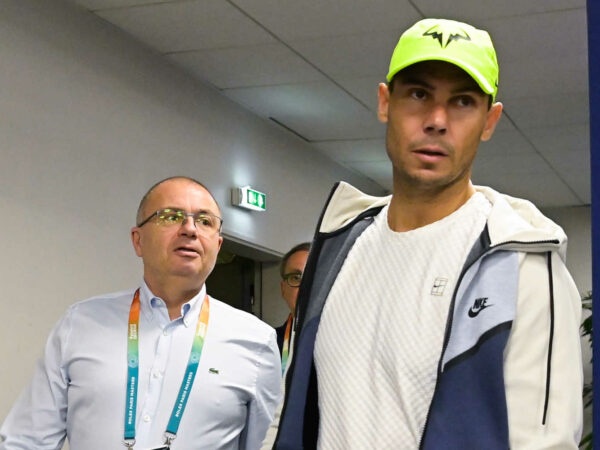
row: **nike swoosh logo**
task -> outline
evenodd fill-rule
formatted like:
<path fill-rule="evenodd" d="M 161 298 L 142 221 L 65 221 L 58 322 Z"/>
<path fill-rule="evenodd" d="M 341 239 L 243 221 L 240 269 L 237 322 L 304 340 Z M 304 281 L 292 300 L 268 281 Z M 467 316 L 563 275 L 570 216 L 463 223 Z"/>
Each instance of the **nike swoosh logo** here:
<path fill-rule="evenodd" d="M 471 306 L 471 307 L 468 312 L 468 316 L 472 318 L 476 317 L 479 313 L 488 307 L 493 305 L 488 305 L 484 304 L 475 306 L 476 305 Z"/>

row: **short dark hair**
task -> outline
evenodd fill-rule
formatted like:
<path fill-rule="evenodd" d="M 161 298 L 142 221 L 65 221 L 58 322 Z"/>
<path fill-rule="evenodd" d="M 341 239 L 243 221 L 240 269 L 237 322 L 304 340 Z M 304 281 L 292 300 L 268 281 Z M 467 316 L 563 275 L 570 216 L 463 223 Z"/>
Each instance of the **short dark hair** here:
<path fill-rule="evenodd" d="M 291 248 L 282 258 L 279 269 L 281 278 L 283 278 L 285 274 L 285 268 L 290 257 L 294 254 L 300 251 L 305 251 L 310 252 L 311 242 L 304 242 L 299 244 L 298 244 Z"/>
<path fill-rule="evenodd" d="M 179 179 L 182 180 L 186 180 L 192 183 L 197 185 L 206 190 L 215 202 L 220 214 L 220 208 L 216 200 L 213 195 L 207 187 L 196 179 L 190 177 L 177 175 L 179 176 L 174 176 L 168 177 L 157 182 L 151 187 L 147 191 L 142 198 L 139 204 L 136 215 L 136 224 L 140 223 L 144 218 L 143 216 L 144 210 L 149 198 L 155 189 L 167 181 Z"/>

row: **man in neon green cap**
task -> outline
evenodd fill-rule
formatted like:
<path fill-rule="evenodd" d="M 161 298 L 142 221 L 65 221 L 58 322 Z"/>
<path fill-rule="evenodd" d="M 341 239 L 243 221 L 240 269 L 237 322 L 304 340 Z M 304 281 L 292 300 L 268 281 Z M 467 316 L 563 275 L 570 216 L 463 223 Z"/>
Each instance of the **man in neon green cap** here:
<path fill-rule="evenodd" d="M 294 354 L 286 382 L 286 393 L 275 449 L 508 449 L 577 448 L 582 426 L 582 370 L 579 331 L 581 309 L 578 291 L 565 266 L 566 237 L 562 229 L 539 212 L 531 203 L 471 183 L 472 166 L 480 143 L 491 138 L 502 113 L 502 104 L 496 101 L 499 69 L 490 35 L 462 22 L 425 18 L 403 33 L 392 55 L 387 81 L 378 87 L 378 118 L 387 125 L 386 148 L 393 170 L 393 194 L 384 198 L 368 196 L 342 181 L 334 186 L 317 227 L 299 293 Z"/>

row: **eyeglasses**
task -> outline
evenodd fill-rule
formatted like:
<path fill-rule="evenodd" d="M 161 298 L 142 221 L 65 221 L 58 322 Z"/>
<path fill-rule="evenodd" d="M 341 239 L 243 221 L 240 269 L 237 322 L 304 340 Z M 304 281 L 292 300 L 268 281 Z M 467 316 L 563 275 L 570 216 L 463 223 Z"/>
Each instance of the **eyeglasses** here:
<path fill-rule="evenodd" d="M 153 213 L 148 217 L 139 223 L 136 227 L 141 227 L 154 218 L 156 218 L 156 223 L 161 226 L 171 226 L 176 225 L 181 226 L 188 217 L 192 217 L 194 225 L 200 234 L 207 237 L 211 237 L 220 232 L 223 221 L 220 217 L 207 212 L 189 213 L 183 210 L 168 208 L 164 208 Z"/>
<path fill-rule="evenodd" d="M 300 286 L 303 274 L 299 272 L 294 272 L 292 273 L 284 274 L 283 277 L 284 281 L 291 287 L 296 287 Z"/>

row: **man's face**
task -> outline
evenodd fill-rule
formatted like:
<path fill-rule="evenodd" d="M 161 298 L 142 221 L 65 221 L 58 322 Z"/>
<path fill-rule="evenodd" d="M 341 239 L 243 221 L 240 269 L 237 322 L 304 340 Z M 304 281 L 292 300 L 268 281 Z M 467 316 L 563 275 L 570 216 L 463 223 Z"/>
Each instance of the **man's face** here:
<path fill-rule="evenodd" d="M 416 64 L 403 70 L 395 79 L 392 93 L 384 83 L 379 86 L 378 116 L 382 122 L 387 123 L 386 144 L 387 153 L 392 163 L 395 189 L 400 189 L 405 192 L 438 192 L 454 185 L 467 186 L 470 180 L 472 165 L 480 142 L 490 138 L 501 115 L 502 106 L 499 102 L 488 108 L 489 97 L 480 90 L 475 82 L 466 72 L 454 65 L 438 61 L 431 61 Z"/>
<path fill-rule="evenodd" d="M 285 265 L 284 275 L 291 274 L 298 274 L 302 275 L 308 256 L 308 251 L 301 250 L 292 254 Z M 298 294 L 298 287 L 291 287 L 285 280 L 281 280 L 280 284 L 282 297 L 286 302 L 292 314 L 294 313 Z"/>
<path fill-rule="evenodd" d="M 217 255 L 223 239 L 218 232 L 209 237 L 201 235 L 192 218 L 188 216 L 182 224 L 160 225 L 154 218 L 141 227 L 134 227 L 131 232 L 132 242 L 137 255 L 143 259 L 145 280 L 152 289 L 162 288 L 170 283 L 174 283 L 187 289 L 199 289 L 215 266 Z M 202 187 L 188 180 L 182 179 L 171 179 L 161 184 L 152 191 L 148 198 L 142 216 L 146 218 L 156 211 L 165 208 L 181 209 L 189 213 L 195 213 L 201 211 L 220 216 L 220 212 L 216 203 L 210 194 Z"/>

